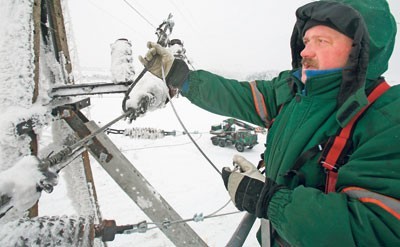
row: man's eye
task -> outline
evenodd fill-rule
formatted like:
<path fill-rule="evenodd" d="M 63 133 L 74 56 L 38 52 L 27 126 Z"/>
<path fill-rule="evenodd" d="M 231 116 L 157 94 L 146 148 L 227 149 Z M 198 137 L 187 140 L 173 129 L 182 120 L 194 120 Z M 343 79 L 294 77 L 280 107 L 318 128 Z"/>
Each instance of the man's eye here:
<path fill-rule="evenodd" d="M 329 43 L 328 40 L 324 39 L 318 39 L 318 42 L 321 44 L 325 44 Z"/>

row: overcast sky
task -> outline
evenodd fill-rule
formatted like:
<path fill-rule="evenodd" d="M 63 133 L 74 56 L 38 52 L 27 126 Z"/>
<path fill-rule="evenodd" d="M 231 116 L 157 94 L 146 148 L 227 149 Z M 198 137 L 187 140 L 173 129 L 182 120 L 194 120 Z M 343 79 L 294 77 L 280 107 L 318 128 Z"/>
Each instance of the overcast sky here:
<path fill-rule="evenodd" d="M 156 41 L 155 29 L 171 12 L 174 16 L 175 25 L 171 38 L 178 38 L 183 40 L 188 55 L 193 61 L 196 69 L 214 69 L 232 71 L 250 72 L 264 70 L 278 70 L 289 69 L 291 64 L 289 41 L 295 19 L 294 14 L 296 8 L 310 1 L 306 0 L 284 0 L 276 1 L 254 0 L 246 1 L 238 0 L 105 0 L 67 0 L 75 43 L 69 45 L 77 48 L 80 66 L 84 69 L 90 67 L 110 69 L 110 44 L 119 38 L 127 38 L 132 42 L 134 57 L 137 63 L 137 56 L 146 53 L 146 41 Z M 388 74 L 397 74 L 395 79 L 400 80 L 400 48 L 400 35 L 397 35 L 397 43 Z M 400 0 L 388 0 L 398 23 L 400 22 Z M 139 63 L 136 70 L 141 69 Z"/>

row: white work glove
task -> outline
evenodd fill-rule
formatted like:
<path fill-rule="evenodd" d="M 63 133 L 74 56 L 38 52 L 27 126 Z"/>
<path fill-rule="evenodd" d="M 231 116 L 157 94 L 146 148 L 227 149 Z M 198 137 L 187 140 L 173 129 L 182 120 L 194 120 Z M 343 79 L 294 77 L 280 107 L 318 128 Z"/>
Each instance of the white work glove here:
<path fill-rule="evenodd" d="M 38 200 L 41 194 L 42 188 L 48 192 L 51 192 L 53 186 L 57 185 L 58 181 L 58 177 L 57 173 L 50 171 L 44 172 L 44 173 L 39 170 L 39 160 L 34 156 L 25 156 L 10 168 L 0 173 L 0 216 L 3 216 L 8 210 L 12 210 L 14 214 L 18 214 L 22 215 L 25 211 L 31 208 Z"/>
<path fill-rule="evenodd" d="M 164 68 L 164 74 L 166 78 L 171 68 L 175 58 L 174 57 L 172 53 L 167 49 L 156 43 L 152 42 L 147 42 L 147 46 L 149 49 L 145 56 L 144 57 L 140 56 L 139 55 L 139 60 L 147 70 L 157 77 L 161 79 L 163 79 L 161 66 L 165 67 Z"/>
<path fill-rule="evenodd" d="M 237 165 L 237 171 L 234 171 L 230 174 L 229 179 L 227 186 L 227 189 L 229 193 L 231 198 L 235 198 L 236 193 L 240 183 L 244 177 L 245 176 L 258 180 L 264 183 L 265 179 L 265 175 L 264 177 L 257 168 L 250 162 L 240 155 L 234 155 L 233 158 L 233 163 Z M 225 167 L 226 171 L 230 171 L 231 173 L 231 168 Z"/>
<path fill-rule="evenodd" d="M 140 80 L 137 84 L 129 94 L 129 98 L 126 102 L 126 107 L 136 109 L 140 107 L 139 105 L 142 99 L 147 97 L 148 102 L 148 106 L 146 110 L 151 111 L 164 107 L 166 102 L 167 102 L 168 96 L 169 91 L 167 86 L 164 82 L 157 80 L 150 80 L 148 81 L 144 80 Z"/>
<path fill-rule="evenodd" d="M 245 210 L 250 213 L 255 215 L 260 218 L 267 218 L 267 211 L 269 203 L 274 193 L 284 187 L 277 184 L 273 181 L 263 176 L 253 164 L 240 155 L 234 155 L 233 160 L 234 164 L 236 164 L 238 169 L 232 170 L 225 166 L 222 171 L 222 177 L 226 188 L 233 202 L 238 209 L 242 211 Z"/>

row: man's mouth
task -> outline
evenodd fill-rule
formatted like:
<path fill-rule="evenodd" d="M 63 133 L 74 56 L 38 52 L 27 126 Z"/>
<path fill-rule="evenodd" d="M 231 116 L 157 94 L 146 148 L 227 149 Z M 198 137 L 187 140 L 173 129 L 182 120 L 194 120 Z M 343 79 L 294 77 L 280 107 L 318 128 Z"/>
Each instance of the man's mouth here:
<path fill-rule="evenodd" d="M 303 58 L 302 61 L 302 65 L 303 69 L 318 69 L 318 65 L 317 61 L 311 59 Z"/>

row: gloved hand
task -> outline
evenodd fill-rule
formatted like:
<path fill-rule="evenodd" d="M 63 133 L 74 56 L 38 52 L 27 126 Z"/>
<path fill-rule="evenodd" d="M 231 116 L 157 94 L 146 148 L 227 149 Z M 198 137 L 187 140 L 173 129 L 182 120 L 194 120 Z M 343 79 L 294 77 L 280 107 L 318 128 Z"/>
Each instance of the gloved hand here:
<path fill-rule="evenodd" d="M 167 49 L 156 43 L 152 42 L 147 42 L 147 46 L 149 49 L 144 57 L 140 56 L 139 55 L 139 60 L 147 70 L 157 77 L 161 79 L 162 79 L 162 71 L 161 66 L 164 66 L 164 70 L 165 76 L 166 78 L 171 68 L 175 58 L 174 57 L 172 53 Z"/>
<path fill-rule="evenodd" d="M 229 167 L 224 167 L 222 171 L 222 176 L 225 186 L 228 191 L 231 198 L 236 207 L 241 211 L 245 210 L 250 213 L 255 215 L 260 218 L 267 218 L 267 211 L 269 202 L 276 191 L 284 187 L 276 184 L 275 182 L 262 175 L 253 164 L 240 155 L 235 155 L 233 158 L 233 162 L 238 166 L 238 170 L 231 171 Z"/>
<path fill-rule="evenodd" d="M 129 98 L 126 102 L 126 107 L 129 108 L 138 109 L 143 98 L 147 98 L 148 105 L 146 110 L 151 111 L 164 107 L 168 99 L 168 95 L 169 91 L 166 85 L 162 81 L 152 80 L 146 81 L 141 79 L 129 94 Z"/>
<path fill-rule="evenodd" d="M 183 60 L 175 58 L 171 52 L 171 51 L 154 42 L 148 42 L 147 46 L 149 49 L 145 56 L 139 56 L 139 60 L 144 66 L 150 72 L 158 78 L 163 79 L 161 65 L 164 69 L 164 75 L 166 80 L 167 86 L 171 89 L 180 89 L 185 81 L 188 77 L 190 71 L 187 65 Z"/>
<path fill-rule="evenodd" d="M 25 156 L 12 167 L 0 173 L 0 196 L 2 200 L 0 200 L 0 214 L 1 216 L 7 212 L 7 211 L 12 209 L 14 215 L 17 214 L 22 214 L 36 203 L 41 194 L 41 189 L 51 193 L 52 187 L 58 184 L 58 177 L 57 173 L 51 171 L 41 172 L 38 166 L 40 161 L 34 156 Z"/>

